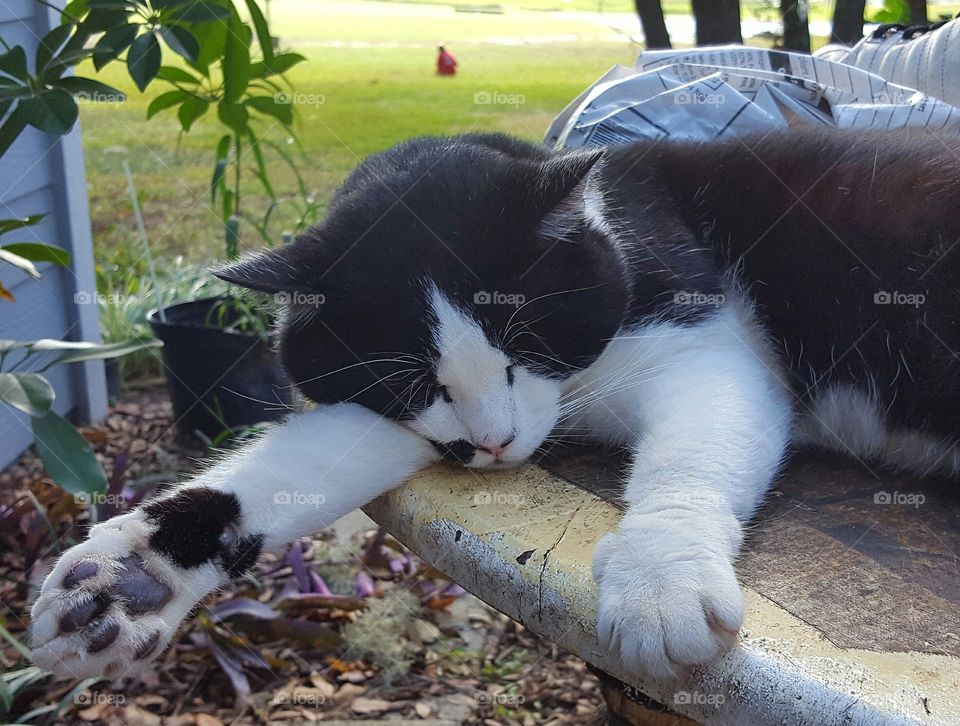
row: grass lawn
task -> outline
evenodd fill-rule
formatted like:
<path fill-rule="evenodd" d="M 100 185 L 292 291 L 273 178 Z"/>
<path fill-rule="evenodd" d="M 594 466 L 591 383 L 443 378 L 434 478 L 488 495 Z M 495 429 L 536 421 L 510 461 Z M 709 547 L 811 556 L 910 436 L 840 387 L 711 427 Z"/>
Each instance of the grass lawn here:
<path fill-rule="evenodd" d="M 638 49 L 629 39 L 636 21 L 632 16 L 581 12 L 547 13 L 520 7 L 553 0 L 509 0 L 504 14 L 457 13 L 452 6 L 340 0 L 272 0 L 272 25 L 285 44 L 309 58 L 288 75 L 296 90 L 297 131 L 303 151 L 299 169 L 321 206 L 349 170 L 365 155 L 412 136 L 483 130 L 505 131 L 533 140 L 541 137 L 553 116 L 614 63 L 632 64 Z M 161 260 L 179 256 L 204 264 L 222 255 L 222 231 L 208 191 L 214 147 L 223 129 L 210 119 L 201 119 L 188 135 L 181 135 L 174 114 L 167 110 L 148 122 L 144 115 L 150 99 L 166 89 L 159 83 L 145 97 L 137 92 L 121 67 L 108 67 L 101 79 L 130 93 L 125 104 L 84 104 L 81 114 L 97 261 L 104 276 L 122 278 L 144 270 L 121 167 L 122 154 L 126 154 L 133 169 L 152 245 Z M 452 79 L 433 75 L 436 42 L 447 41 L 461 62 L 461 73 Z M 257 194 L 256 181 L 250 176 L 244 212 L 259 217 L 266 208 L 266 197 Z M 272 165 L 276 190 L 294 192 L 294 177 L 275 156 Z M 512 95 L 516 103 L 476 104 L 477 93 Z M 294 217 L 287 209 L 274 216 L 273 235 L 277 240 Z M 263 245 L 257 233 L 247 224 L 241 237 L 247 249 Z M 263 121 L 264 134 L 279 141 L 276 128 Z M 570 6 L 588 8 L 587 0 L 570 0 Z M 664 6 L 671 11 L 680 0 L 669 0 Z"/>
<path fill-rule="evenodd" d="M 335 13 L 336 4 L 312 3 L 297 25 L 279 1 L 273 7 L 275 25 L 285 40 L 292 25 L 301 39 L 284 43 L 309 58 L 287 75 L 297 91 L 297 131 L 303 150 L 299 169 L 321 203 L 363 156 L 412 136 L 483 130 L 503 131 L 539 140 L 551 119 L 571 99 L 614 63 L 632 63 L 637 49 L 629 43 L 599 40 L 596 25 L 582 25 L 575 41 L 512 45 L 487 42 L 488 37 L 503 39 L 559 34 L 558 28 L 537 23 L 538 13 L 484 17 L 485 23 L 463 25 L 463 15 L 450 13 L 418 26 L 407 14 L 389 15 L 390 5 L 382 3 L 346 3 Z M 108 68 L 101 78 L 130 94 L 124 104 L 84 104 L 81 116 L 97 260 L 103 273 L 115 269 L 121 278 L 132 269 L 142 269 L 133 217 L 120 164 L 125 153 L 133 170 L 152 245 L 159 257 L 183 256 L 190 261 L 204 263 L 222 255 L 222 235 L 208 190 L 214 147 L 223 130 L 211 119 L 201 119 L 187 135 L 181 135 L 174 113 L 166 111 L 146 122 L 144 114 L 151 98 L 163 90 L 159 84 L 145 96 L 138 93 L 120 67 Z M 436 38 L 453 38 L 463 72 L 452 79 L 433 75 Z M 294 190 L 294 179 L 277 157 L 273 166 L 277 190 Z M 475 93 L 516 95 L 517 104 L 486 105 L 475 103 Z M 266 203 L 251 175 L 246 211 L 261 214 Z M 247 225 L 242 240 L 247 249 L 263 245 L 257 233 Z M 277 237 L 292 218 L 279 213 L 275 226 Z M 266 135 L 278 140 L 277 130 L 264 120 Z M 559 23 L 564 33 L 571 33 L 571 23 Z M 379 43 L 354 42 L 379 37 Z M 370 13 L 385 6 L 389 14 Z"/>

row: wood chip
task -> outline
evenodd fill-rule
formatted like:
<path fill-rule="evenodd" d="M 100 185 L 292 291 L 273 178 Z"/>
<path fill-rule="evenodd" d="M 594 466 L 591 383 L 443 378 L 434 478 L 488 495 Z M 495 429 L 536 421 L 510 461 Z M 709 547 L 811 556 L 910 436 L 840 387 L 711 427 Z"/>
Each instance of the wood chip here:
<path fill-rule="evenodd" d="M 357 697 L 353 702 L 350 707 L 353 712 L 360 715 L 374 715 L 383 713 L 391 709 L 392 705 L 391 702 L 375 698 Z"/>

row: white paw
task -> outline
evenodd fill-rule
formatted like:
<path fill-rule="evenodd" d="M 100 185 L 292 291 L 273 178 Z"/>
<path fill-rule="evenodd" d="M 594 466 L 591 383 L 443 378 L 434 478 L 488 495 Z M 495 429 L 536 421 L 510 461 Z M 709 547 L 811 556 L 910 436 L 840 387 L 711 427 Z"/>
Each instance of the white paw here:
<path fill-rule="evenodd" d="M 139 510 L 110 519 L 92 528 L 89 539 L 66 552 L 46 579 L 31 612 L 34 663 L 61 677 L 78 678 L 102 675 L 117 678 L 134 673 L 164 650 L 181 621 L 204 596 L 221 584 L 221 575 L 212 562 L 188 569 L 180 568 L 150 548 L 148 539 L 156 526 Z"/>
<path fill-rule="evenodd" d="M 673 679 L 686 676 L 692 667 L 708 664 L 734 646 L 743 618 L 743 597 L 731 562 L 738 533 L 712 523 L 681 521 L 664 516 L 627 514 L 617 532 L 606 535 L 598 544 L 593 559 L 594 577 L 599 586 L 598 637 L 601 646 L 618 656 L 627 672 L 642 673 L 655 678 Z"/>

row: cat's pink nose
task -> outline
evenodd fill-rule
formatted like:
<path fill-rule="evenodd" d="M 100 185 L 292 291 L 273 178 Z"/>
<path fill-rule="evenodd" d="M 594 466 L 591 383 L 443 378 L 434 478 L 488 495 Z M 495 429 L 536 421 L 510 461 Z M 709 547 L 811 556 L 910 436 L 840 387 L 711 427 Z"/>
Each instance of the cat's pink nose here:
<path fill-rule="evenodd" d="M 493 455 L 497 460 L 501 459 L 504 452 L 514 440 L 516 436 L 510 436 L 509 438 L 503 441 L 498 445 L 490 444 L 488 436 L 484 438 L 483 443 L 479 448 Z"/>

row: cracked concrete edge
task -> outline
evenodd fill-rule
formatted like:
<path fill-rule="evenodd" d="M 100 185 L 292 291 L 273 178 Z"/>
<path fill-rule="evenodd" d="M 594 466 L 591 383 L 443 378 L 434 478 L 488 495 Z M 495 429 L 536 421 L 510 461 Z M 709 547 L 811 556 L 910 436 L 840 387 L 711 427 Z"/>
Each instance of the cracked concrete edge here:
<path fill-rule="evenodd" d="M 595 542 L 616 526 L 621 514 L 613 505 L 537 467 L 531 466 L 517 471 L 499 473 L 467 471 L 438 467 L 426 470 L 403 486 L 374 501 L 365 509 L 370 516 L 415 552 L 475 595 L 532 630 L 675 711 L 705 723 L 730 724 L 945 724 L 960 724 L 960 658 L 919 653 L 891 653 L 837 648 L 811 626 L 754 590 L 745 589 L 747 615 L 739 646 L 705 671 L 682 683 L 652 682 L 625 672 L 595 642 L 595 588 L 590 571 Z"/>

